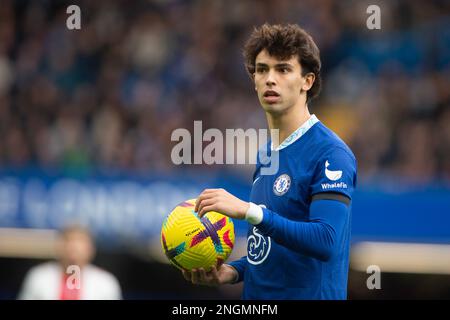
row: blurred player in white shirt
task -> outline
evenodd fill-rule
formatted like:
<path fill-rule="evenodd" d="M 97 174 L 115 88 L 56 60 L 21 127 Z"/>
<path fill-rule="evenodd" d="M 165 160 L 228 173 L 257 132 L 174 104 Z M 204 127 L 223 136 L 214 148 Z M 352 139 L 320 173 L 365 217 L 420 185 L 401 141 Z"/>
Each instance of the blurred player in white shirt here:
<path fill-rule="evenodd" d="M 86 229 L 78 226 L 72 226 L 62 230 L 58 243 L 58 261 L 44 263 L 32 268 L 27 274 L 18 297 L 18 299 L 29 300 L 117 300 L 122 298 L 121 288 L 117 279 L 110 273 L 102 269 L 91 264 L 93 258 L 95 253 L 95 247 L 90 234 Z"/>

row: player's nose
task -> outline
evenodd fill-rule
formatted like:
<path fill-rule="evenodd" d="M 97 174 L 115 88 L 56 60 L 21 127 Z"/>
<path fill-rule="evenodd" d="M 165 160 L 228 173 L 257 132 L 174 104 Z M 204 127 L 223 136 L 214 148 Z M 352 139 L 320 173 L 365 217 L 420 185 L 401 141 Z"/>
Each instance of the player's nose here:
<path fill-rule="evenodd" d="M 269 70 L 267 74 L 266 83 L 267 86 L 272 86 L 276 84 L 275 78 L 275 74 L 273 70 Z"/>

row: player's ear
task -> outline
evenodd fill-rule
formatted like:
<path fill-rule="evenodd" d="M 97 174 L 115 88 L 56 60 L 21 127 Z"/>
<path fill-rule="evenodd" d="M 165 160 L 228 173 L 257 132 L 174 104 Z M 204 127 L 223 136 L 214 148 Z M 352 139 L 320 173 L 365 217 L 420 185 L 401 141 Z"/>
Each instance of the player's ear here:
<path fill-rule="evenodd" d="M 305 80 L 302 86 L 302 90 L 304 91 L 308 91 L 312 87 L 315 80 L 315 74 L 311 72 L 309 73 L 307 73 L 304 77 Z"/>

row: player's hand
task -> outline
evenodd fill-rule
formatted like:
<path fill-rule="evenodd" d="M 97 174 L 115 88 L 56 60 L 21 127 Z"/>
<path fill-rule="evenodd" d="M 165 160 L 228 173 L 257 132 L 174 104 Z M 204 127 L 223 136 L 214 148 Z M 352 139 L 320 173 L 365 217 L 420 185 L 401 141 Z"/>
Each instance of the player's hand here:
<path fill-rule="evenodd" d="M 241 200 L 223 189 L 206 189 L 198 196 L 196 203 L 195 210 L 200 218 L 206 213 L 210 211 L 215 211 L 223 214 L 231 218 L 240 219 L 245 219 L 246 213 L 250 205 L 249 203 Z"/>
<path fill-rule="evenodd" d="M 194 269 L 191 271 L 186 270 L 182 270 L 183 275 L 186 280 L 193 283 L 193 284 L 211 286 L 215 286 L 232 283 L 237 279 L 238 275 L 236 270 L 232 267 L 226 264 L 222 264 L 219 268 L 219 271 L 214 265 L 211 270 L 207 272 L 204 268 Z"/>

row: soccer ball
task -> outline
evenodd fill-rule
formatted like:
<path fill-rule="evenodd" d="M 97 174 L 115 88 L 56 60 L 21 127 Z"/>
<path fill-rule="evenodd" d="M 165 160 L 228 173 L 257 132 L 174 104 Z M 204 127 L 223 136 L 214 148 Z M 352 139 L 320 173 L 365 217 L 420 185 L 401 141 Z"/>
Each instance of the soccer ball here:
<path fill-rule="evenodd" d="M 171 263 L 177 268 L 189 270 L 202 267 L 207 271 L 211 270 L 213 265 L 218 267 L 227 260 L 232 251 L 235 239 L 234 230 L 234 225 L 231 219 L 217 212 L 212 211 L 208 212 L 200 219 L 194 211 L 196 199 L 191 199 L 179 204 L 175 208 L 166 218 L 163 223 L 161 233 L 161 243 L 163 251 Z"/>

